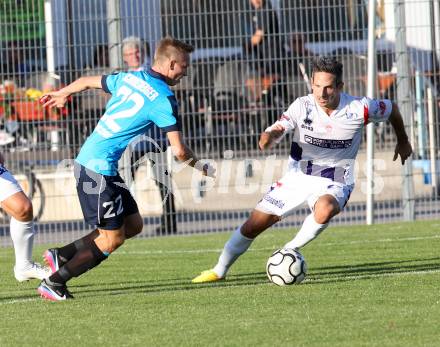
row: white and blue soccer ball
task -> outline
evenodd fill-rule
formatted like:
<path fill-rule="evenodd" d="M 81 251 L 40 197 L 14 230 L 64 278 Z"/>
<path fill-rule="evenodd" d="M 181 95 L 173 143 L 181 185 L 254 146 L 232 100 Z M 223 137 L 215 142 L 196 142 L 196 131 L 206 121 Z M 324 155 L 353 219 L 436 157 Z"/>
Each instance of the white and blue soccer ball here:
<path fill-rule="evenodd" d="M 295 284 L 299 284 L 305 279 L 307 271 L 307 265 L 303 256 L 297 250 L 283 248 L 275 251 L 269 258 L 267 262 L 266 269 L 267 275 L 270 281 L 277 285 L 282 286 Z"/>

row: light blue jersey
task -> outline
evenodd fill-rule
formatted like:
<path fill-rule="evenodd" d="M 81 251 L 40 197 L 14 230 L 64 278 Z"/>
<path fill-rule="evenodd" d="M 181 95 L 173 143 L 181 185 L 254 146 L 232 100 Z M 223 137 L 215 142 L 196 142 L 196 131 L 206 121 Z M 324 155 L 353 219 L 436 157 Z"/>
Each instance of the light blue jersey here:
<path fill-rule="evenodd" d="M 180 122 L 178 122 L 178 105 L 173 93 L 165 81 L 163 76 L 151 70 L 106 75 L 102 77 L 102 89 L 112 95 L 106 106 L 106 111 L 99 121 L 93 132 L 88 138 L 82 147 L 76 161 L 87 168 L 99 174 L 113 176 L 117 175 L 119 159 L 131 140 L 138 135 L 145 133 L 154 123 L 165 132 L 180 130 Z"/>

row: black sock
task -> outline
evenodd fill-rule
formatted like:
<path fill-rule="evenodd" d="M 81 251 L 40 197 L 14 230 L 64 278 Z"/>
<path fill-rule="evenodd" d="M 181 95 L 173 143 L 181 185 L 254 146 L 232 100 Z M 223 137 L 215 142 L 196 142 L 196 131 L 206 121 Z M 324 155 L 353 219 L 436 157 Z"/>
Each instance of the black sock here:
<path fill-rule="evenodd" d="M 66 263 L 71 259 L 72 259 L 76 252 L 80 250 L 91 241 L 93 241 L 97 236 L 98 238 L 99 233 L 97 229 L 95 229 L 90 233 L 82 238 L 75 241 L 60 248 L 58 248 L 58 256 L 62 263 L 61 265 Z"/>
<path fill-rule="evenodd" d="M 100 264 L 104 260 L 108 257 L 99 249 L 94 241 L 90 240 L 83 248 L 75 253 L 71 260 L 70 260 L 56 272 L 52 274 L 48 279 L 52 282 L 64 284 L 73 277 L 77 277 Z"/>

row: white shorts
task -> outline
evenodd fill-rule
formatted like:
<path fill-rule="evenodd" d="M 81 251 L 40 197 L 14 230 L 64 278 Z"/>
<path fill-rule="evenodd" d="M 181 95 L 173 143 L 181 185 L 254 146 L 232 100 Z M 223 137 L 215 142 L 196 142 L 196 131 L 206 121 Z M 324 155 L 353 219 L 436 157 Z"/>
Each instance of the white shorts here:
<path fill-rule="evenodd" d="M 0 203 L 2 202 L 14 194 L 18 192 L 21 192 L 22 190 L 19 184 L 12 174 L 2 165 L 0 165 Z"/>
<path fill-rule="evenodd" d="M 268 193 L 266 193 L 257 205 L 255 209 L 265 213 L 285 217 L 292 213 L 294 209 L 306 201 L 312 211 L 317 200 L 322 196 L 328 194 L 334 196 L 338 203 L 341 210 L 342 211 L 349 199 L 351 193 L 355 184 L 349 185 L 333 181 L 329 178 L 307 175 L 301 172 L 289 171 L 277 182 L 272 185 Z"/>

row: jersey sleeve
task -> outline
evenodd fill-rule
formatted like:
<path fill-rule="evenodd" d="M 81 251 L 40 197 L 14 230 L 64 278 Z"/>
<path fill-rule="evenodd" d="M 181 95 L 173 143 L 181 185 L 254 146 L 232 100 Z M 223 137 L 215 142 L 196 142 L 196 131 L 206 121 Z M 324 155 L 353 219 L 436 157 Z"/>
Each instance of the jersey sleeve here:
<path fill-rule="evenodd" d="M 366 124 L 370 122 L 378 123 L 388 120 L 392 110 L 392 104 L 390 100 L 384 99 L 373 99 L 365 97 L 362 101 L 364 108 L 364 123 Z"/>
<path fill-rule="evenodd" d="M 104 75 L 102 76 L 101 81 L 102 88 L 106 93 L 113 94 L 117 89 L 121 83 L 122 82 L 123 78 L 126 73 L 114 73 L 116 74 Z"/>
<path fill-rule="evenodd" d="M 165 101 L 161 103 L 156 108 L 153 113 L 154 113 L 152 121 L 164 132 L 177 131 L 181 131 L 181 125 L 180 118 L 178 114 L 178 104 L 176 98 L 172 95 L 167 97 Z"/>
<path fill-rule="evenodd" d="M 270 132 L 273 127 L 280 125 L 283 127 L 284 131 L 282 135 L 274 141 L 278 143 L 283 139 L 285 135 L 293 131 L 296 127 L 296 116 L 298 113 L 301 106 L 299 99 L 298 99 L 293 103 L 291 104 L 287 110 L 283 112 L 279 119 L 272 125 L 265 129 L 265 132 Z"/>
<path fill-rule="evenodd" d="M 285 133 L 288 133 L 293 131 L 296 127 L 296 116 L 300 111 L 301 104 L 300 103 L 299 99 L 298 99 L 293 103 L 291 104 L 287 110 L 283 112 L 283 113 L 277 121 L 266 129 L 265 131 L 268 132 L 276 125 L 280 125 L 285 129 Z"/>

